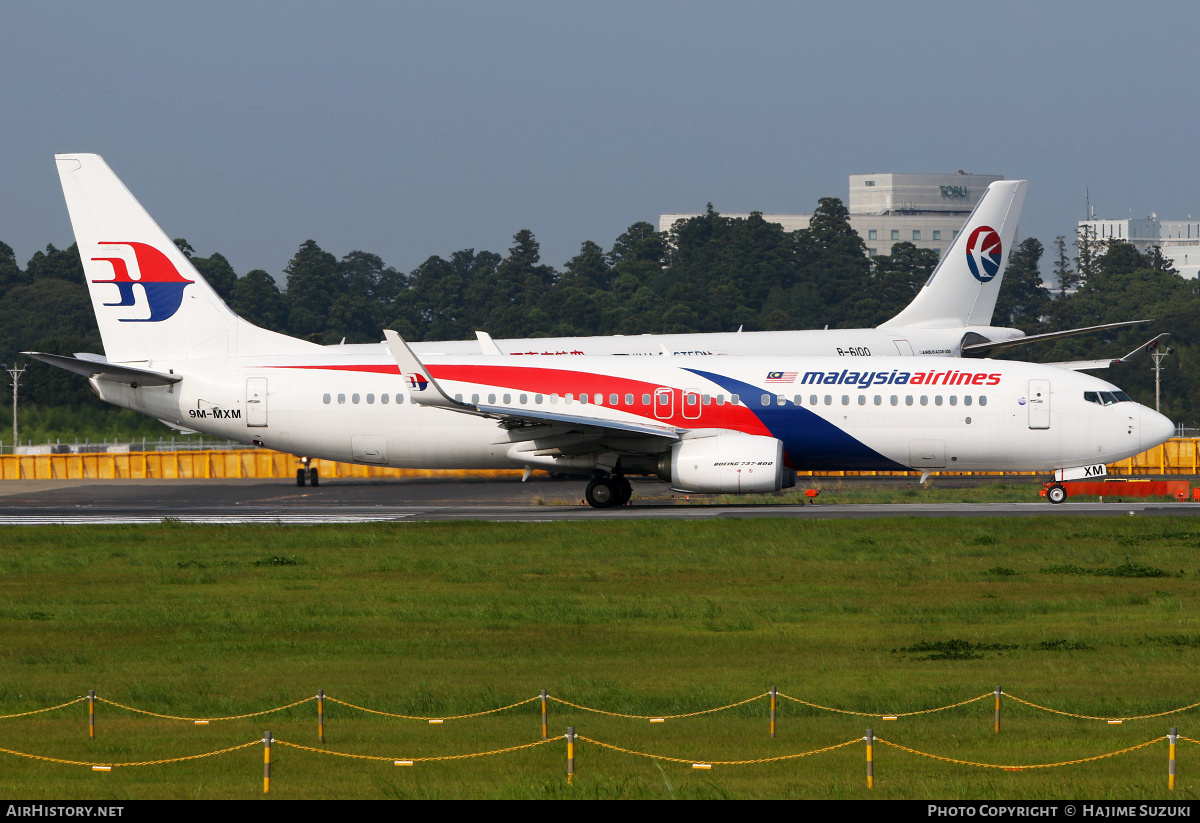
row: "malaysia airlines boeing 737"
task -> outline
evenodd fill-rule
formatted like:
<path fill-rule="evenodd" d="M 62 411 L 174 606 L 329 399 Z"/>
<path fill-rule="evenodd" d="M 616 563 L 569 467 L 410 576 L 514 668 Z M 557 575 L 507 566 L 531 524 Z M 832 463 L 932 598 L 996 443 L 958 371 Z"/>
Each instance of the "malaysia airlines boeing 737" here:
<path fill-rule="evenodd" d="M 597 508 L 620 504 L 630 497 L 627 475 L 658 475 L 677 489 L 699 492 L 772 492 L 792 483 L 796 469 L 1047 470 L 1095 466 L 1123 459 L 1165 441 L 1173 432 L 1172 422 L 1095 377 L 1049 366 L 1007 361 L 915 357 L 848 362 L 844 358 L 783 355 L 696 360 L 688 357 L 552 356 L 539 358 L 418 355 L 392 331 L 376 346 L 321 346 L 255 327 L 230 310 L 98 156 L 82 154 L 56 158 L 106 355 L 30 355 L 85 376 L 104 401 L 216 436 L 323 459 L 405 467 L 442 468 L 543 468 L 592 476 L 586 499 Z"/>

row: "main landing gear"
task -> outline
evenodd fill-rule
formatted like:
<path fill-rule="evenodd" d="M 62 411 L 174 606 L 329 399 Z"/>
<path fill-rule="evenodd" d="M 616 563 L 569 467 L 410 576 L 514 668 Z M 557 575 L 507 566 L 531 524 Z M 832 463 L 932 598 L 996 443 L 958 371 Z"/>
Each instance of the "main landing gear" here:
<path fill-rule="evenodd" d="M 585 498 L 588 504 L 595 508 L 610 508 L 627 504 L 632 496 L 632 485 L 623 475 L 614 475 L 607 477 L 596 477 L 588 485 L 585 492 Z"/>
<path fill-rule="evenodd" d="M 1046 486 L 1046 496 L 1049 502 L 1053 504 L 1062 504 L 1067 498 L 1067 493 L 1065 488 L 1061 485 L 1055 483 Z"/>
<path fill-rule="evenodd" d="M 305 486 L 306 478 L 309 484 L 313 487 L 319 486 L 319 474 L 317 468 L 313 467 L 305 468 L 301 467 L 296 471 L 296 484 L 299 488 Z M 309 463 L 308 458 L 303 458 L 301 462 L 307 467 Z"/>

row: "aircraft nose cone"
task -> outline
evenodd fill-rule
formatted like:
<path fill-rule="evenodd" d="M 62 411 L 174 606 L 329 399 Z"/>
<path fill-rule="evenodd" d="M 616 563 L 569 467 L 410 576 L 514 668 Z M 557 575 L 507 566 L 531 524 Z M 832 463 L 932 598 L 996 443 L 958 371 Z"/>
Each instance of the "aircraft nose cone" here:
<path fill-rule="evenodd" d="M 1148 408 L 1143 408 L 1140 422 L 1141 444 L 1143 450 L 1149 449 L 1167 441 L 1175 434 L 1175 426 L 1173 422 L 1163 415 Z"/>

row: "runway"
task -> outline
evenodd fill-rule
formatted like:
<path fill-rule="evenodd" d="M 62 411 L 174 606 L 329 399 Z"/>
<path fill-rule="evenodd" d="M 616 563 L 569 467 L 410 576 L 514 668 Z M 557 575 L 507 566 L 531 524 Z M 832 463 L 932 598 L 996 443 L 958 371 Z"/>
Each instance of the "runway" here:
<path fill-rule="evenodd" d="M 470 520 L 534 522 L 660 518 L 690 519 L 774 517 L 816 519 L 923 517 L 981 517 L 1042 515 L 1137 516 L 1188 516 L 1200 513 L 1200 505 L 1185 503 L 1066 503 L 1054 506 L 1038 499 L 1015 503 L 846 504 L 819 502 L 807 505 L 756 504 L 727 506 L 705 496 L 673 494 L 662 482 L 636 480 L 634 504 L 619 509 L 597 510 L 581 504 L 585 482 L 581 480 L 423 480 L 343 480 L 328 482 L 318 488 L 300 487 L 283 480 L 173 481 L 139 480 L 68 481 L 0 481 L 0 525 L 59 525 L 156 523 L 168 520 L 189 523 L 230 524 L 317 524 Z"/>

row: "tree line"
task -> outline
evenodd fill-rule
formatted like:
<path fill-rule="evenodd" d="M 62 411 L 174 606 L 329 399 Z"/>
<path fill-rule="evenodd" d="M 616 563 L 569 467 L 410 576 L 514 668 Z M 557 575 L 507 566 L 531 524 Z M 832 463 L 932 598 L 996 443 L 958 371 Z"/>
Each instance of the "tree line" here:
<path fill-rule="evenodd" d="M 240 276 L 218 251 L 202 257 L 183 239 L 174 241 L 231 309 L 257 325 L 323 344 L 378 342 L 383 328 L 393 328 L 409 340 L 467 339 L 482 329 L 496 338 L 854 327 L 876 326 L 910 303 L 938 263 L 937 252 L 901 241 L 888 254 L 869 258 L 841 200 L 822 197 L 807 228 L 789 232 L 755 214 L 729 219 L 712 208 L 661 233 L 647 222 L 635 222 L 606 249 L 590 240 L 559 270 L 542 262 L 533 231 L 519 230 L 506 254 L 468 249 L 429 258 L 410 272 L 398 271 L 370 252 L 353 251 L 339 259 L 312 240 L 304 241 L 277 277 L 259 268 Z M 1155 323 L 1103 335 L 1090 335 L 1017 350 L 1013 357 L 1051 362 L 1122 354 L 1159 331 L 1171 331 L 1175 355 L 1167 361 L 1164 413 L 1191 420 L 1200 405 L 1200 375 L 1192 331 L 1200 319 L 1198 283 L 1180 278 L 1158 248 L 1145 255 L 1122 241 L 1076 240 L 1074 258 L 1059 236 L 1050 261 L 1059 293 L 1052 293 L 1042 282 L 1043 244 L 1028 237 L 1012 252 L 992 323 L 1034 333 L 1124 320 L 1154 318 Z M 76 246 L 40 250 L 21 268 L 9 246 L 0 242 L 0 357 L 11 363 L 19 351 L 34 349 L 64 353 L 102 350 Z M 21 384 L 26 401 L 46 406 L 95 404 L 81 379 L 35 362 Z M 1143 401 L 1153 402 L 1153 375 L 1146 366 L 1128 366 L 1105 375 Z"/>

